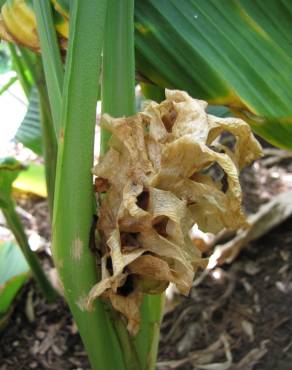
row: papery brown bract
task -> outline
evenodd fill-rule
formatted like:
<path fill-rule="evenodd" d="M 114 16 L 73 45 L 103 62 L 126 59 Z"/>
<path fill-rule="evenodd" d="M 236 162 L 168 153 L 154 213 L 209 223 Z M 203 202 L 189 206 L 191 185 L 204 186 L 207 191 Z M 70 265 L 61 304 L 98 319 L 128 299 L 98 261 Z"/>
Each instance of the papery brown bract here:
<path fill-rule="evenodd" d="M 185 92 L 166 90 L 166 100 L 159 104 L 151 101 L 142 112 L 131 117 L 114 119 L 107 115 L 102 116 L 102 125 L 112 133 L 110 148 L 93 171 L 97 177 L 107 181 L 109 188 L 101 203 L 98 226 L 102 239 L 102 280 L 92 288 L 88 298 L 88 307 L 99 295 L 108 298 L 115 309 L 122 313 L 128 320 L 128 330 L 135 335 L 139 329 L 139 308 L 143 293 L 158 294 L 168 286 L 169 282 L 174 283 L 182 294 L 187 295 L 192 285 L 195 270 L 199 266 L 204 267 L 206 263 L 200 252 L 191 241 L 189 231 L 196 222 L 203 231 L 216 233 L 223 228 L 236 229 L 247 226 L 244 214 L 241 209 L 241 190 L 239 182 L 239 170 L 261 155 L 261 149 L 247 124 L 243 120 L 232 118 L 217 118 L 206 113 L 207 103 L 193 99 Z M 222 133 L 232 134 L 236 143 L 232 149 L 222 144 L 218 139 Z M 221 177 L 217 178 L 212 175 L 211 167 L 215 165 L 220 169 Z"/>

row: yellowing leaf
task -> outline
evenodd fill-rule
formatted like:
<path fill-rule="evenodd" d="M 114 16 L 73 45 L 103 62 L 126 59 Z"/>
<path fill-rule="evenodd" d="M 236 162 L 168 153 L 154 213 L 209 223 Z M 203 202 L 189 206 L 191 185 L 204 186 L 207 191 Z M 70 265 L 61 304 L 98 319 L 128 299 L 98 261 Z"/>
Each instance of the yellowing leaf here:
<path fill-rule="evenodd" d="M 35 194 L 41 197 L 47 197 L 47 193 L 45 177 L 45 170 L 43 165 L 40 165 L 31 163 L 24 171 L 23 170 L 13 183 L 13 188 L 18 190 L 24 192 Z"/>

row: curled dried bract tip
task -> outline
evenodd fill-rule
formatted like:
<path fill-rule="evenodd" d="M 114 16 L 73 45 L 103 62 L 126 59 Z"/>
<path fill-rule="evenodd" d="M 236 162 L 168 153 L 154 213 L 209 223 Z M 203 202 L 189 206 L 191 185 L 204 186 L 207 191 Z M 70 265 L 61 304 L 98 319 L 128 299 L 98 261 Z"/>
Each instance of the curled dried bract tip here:
<path fill-rule="evenodd" d="M 186 92 L 166 90 L 166 100 L 159 104 L 151 101 L 143 111 L 131 117 L 114 119 L 107 115 L 103 116 L 102 125 L 112 133 L 110 148 L 94 169 L 99 190 L 107 190 L 106 195 L 102 198 L 98 226 L 102 239 L 102 280 L 92 288 L 88 298 L 88 307 L 98 295 L 108 298 L 115 309 L 121 312 L 128 320 L 128 330 L 135 335 L 139 328 L 139 308 L 143 293 L 154 294 L 163 292 L 170 282 L 174 283 L 182 294 L 188 295 L 193 280 L 195 269 L 199 266 L 205 267 L 205 260 L 201 258 L 200 252 L 192 243 L 189 236 L 190 229 L 196 223 L 201 230 L 215 233 L 224 228 L 235 229 L 246 226 L 246 221 L 241 209 L 241 190 L 238 177 L 239 170 L 261 155 L 261 149 L 247 124 L 243 120 L 232 118 L 220 118 L 206 114 L 207 103 L 193 99 Z M 227 136 L 231 139 L 228 145 L 219 139 Z"/>

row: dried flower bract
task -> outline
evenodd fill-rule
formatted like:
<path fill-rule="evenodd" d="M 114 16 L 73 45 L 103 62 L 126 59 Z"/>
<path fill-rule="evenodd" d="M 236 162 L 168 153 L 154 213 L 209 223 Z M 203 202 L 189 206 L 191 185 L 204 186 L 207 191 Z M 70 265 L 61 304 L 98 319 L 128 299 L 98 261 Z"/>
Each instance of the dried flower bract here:
<path fill-rule="evenodd" d="M 92 288 L 88 298 L 88 308 L 97 296 L 107 297 L 115 309 L 121 312 L 128 320 L 128 330 L 133 334 L 138 333 L 140 317 L 139 307 L 144 293 L 154 294 L 163 292 L 170 282 L 174 283 L 182 294 L 188 294 L 192 284 L 196 267 L 206 265 L 198 250 L 192 243 L 188 232 L 196 222 L 201 230 L 215 233 L 224 228 L 236 229 L 246 226 L 246 221 L 241 209 L 241 190 L 238 177 L 240 170 L 261 154 L 261 149 L 251 132 L 249 127 L 243 120 L 232 118 L 219 118 L 206 113 L 207 102 L 193 99 L 185 92 L 166 90 L 166 100 L 159 104 L 151 101 L 143 111 L 131 117 L 114 119 L 107 115 L 102 117 L 102 125 L 112 133 L 110 148 L 94 169 L 94 173 L 97 177 L 97 183 L 107 184 L 107 193 L 102 198 L 98 226 L 102 241 L 102 280 Z M 233 146 L 225 145 L 221 138 L 227 135 L 233 140 Z"/>

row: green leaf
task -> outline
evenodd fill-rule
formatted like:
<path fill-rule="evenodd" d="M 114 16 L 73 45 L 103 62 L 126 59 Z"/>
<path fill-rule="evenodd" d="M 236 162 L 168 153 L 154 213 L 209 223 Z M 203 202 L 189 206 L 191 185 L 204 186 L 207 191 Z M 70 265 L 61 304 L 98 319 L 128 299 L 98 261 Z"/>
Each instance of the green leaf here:
<path fill-rule="evenodd" d="M 12 184 L 17 177 L 20 172 L 23 168 L 20 162 L 15 159 L 11 157 L 8 157 L 0 159 L 0 207 L 5 208 L 9 206 L 11 202 Z"/>
<path fill-rule="evenodd" d="M 59 135 L 60 123 L 62 104 L 62 92 L 64 75 L 62 61 L 56 33 L 54 25 L 53 16 L 50 2 L 47 0 L 43 1 L 35 0 L 33 2 L 37 23 L 37 28 L 40 40 L 41 48 L 41 53 L 44 71 L 52 115 L 57 138 Z"/>
<path fill-rule="evenodd" d="M 137 0 L 135 9 L 136 31 L 136 50 L 137 66 L 142 75 L 159 86 L 186 90 L 194 97 L 207 100 L 212 104 L 229 106 L 235 114 L 247 120 L 258 133 L 273 143 L 288 149 L 292 149 L 292 88 L 292 48 L 291 44 L 292 32 L 292 2 L 285 0 L 269 0 L 264 2 L 260 0 L 180 0 Z"/>
<path fill-rule="evenodd" d="M 0 321 L 8 310 L 16 295 L 20 289 L 27 280 L 29 276 L 29 267 L 18 246 L 14 243 L 10 242 L 0 243 Z"/>
<path fill-rule="evenodd" d="M 13 183 L 13 188 L 19 190 L 23 192 L 32 193 L 42 197 L 47 197 L 47 193 L 45 175 L 45 170 L 44 165 L 42 165 L 31 163 L 25 170 L 21 172 L 17 178 Z"/>
<path fill-rule="evenodd" d="M 164 89 L 156 85 L 151 84 L 142 82 L 141 81 L 140 85 L 142 93 L 144 98 L 147 99 L 153 100 L 159 103 L 165 99 L 165 93 Z"/>
<path fill-rule="evenodd" d="M 12 183 L 19 170 L 19 162 L 12 158 L 7 158 L 1 161 L 0 168 L 0 206 L 7 225 L 12 232 L 20 247 L 24 257 L 26 260 L 45 297 L 50 301 L 54 300 L 56 297 L 56 293 L 41 266 L 35 253 L 30 248 L 26 234 L 20 218 L 16 212 L 14 202 L 11 196 Z"/>
<path fill-rule="evenodd" d="M 207 109 L 207 113 L 218 117 L 222 117 L 222 118 L 234 116 L 228 108 L 224 106 L 216 105 L 208 105 Z"/>
<path fill-rule="evenodd" d="M 7 91 L 18 79 L 17 76 L 14 76 L 10 78 L 7 83 L 4 84 L 0 89 L 0 95 L 1 95 Z"/>
<path fill-rule="evenodd" d="M 32 90 L 29 101 L 27 112 L 20 126 L 15 135 L 15 139 L 36 153 L 36 154 L 41 155 L 42 153 L 42 136 L 40 119 L 39 98 L 38 90 L 34 87 Z"/>

